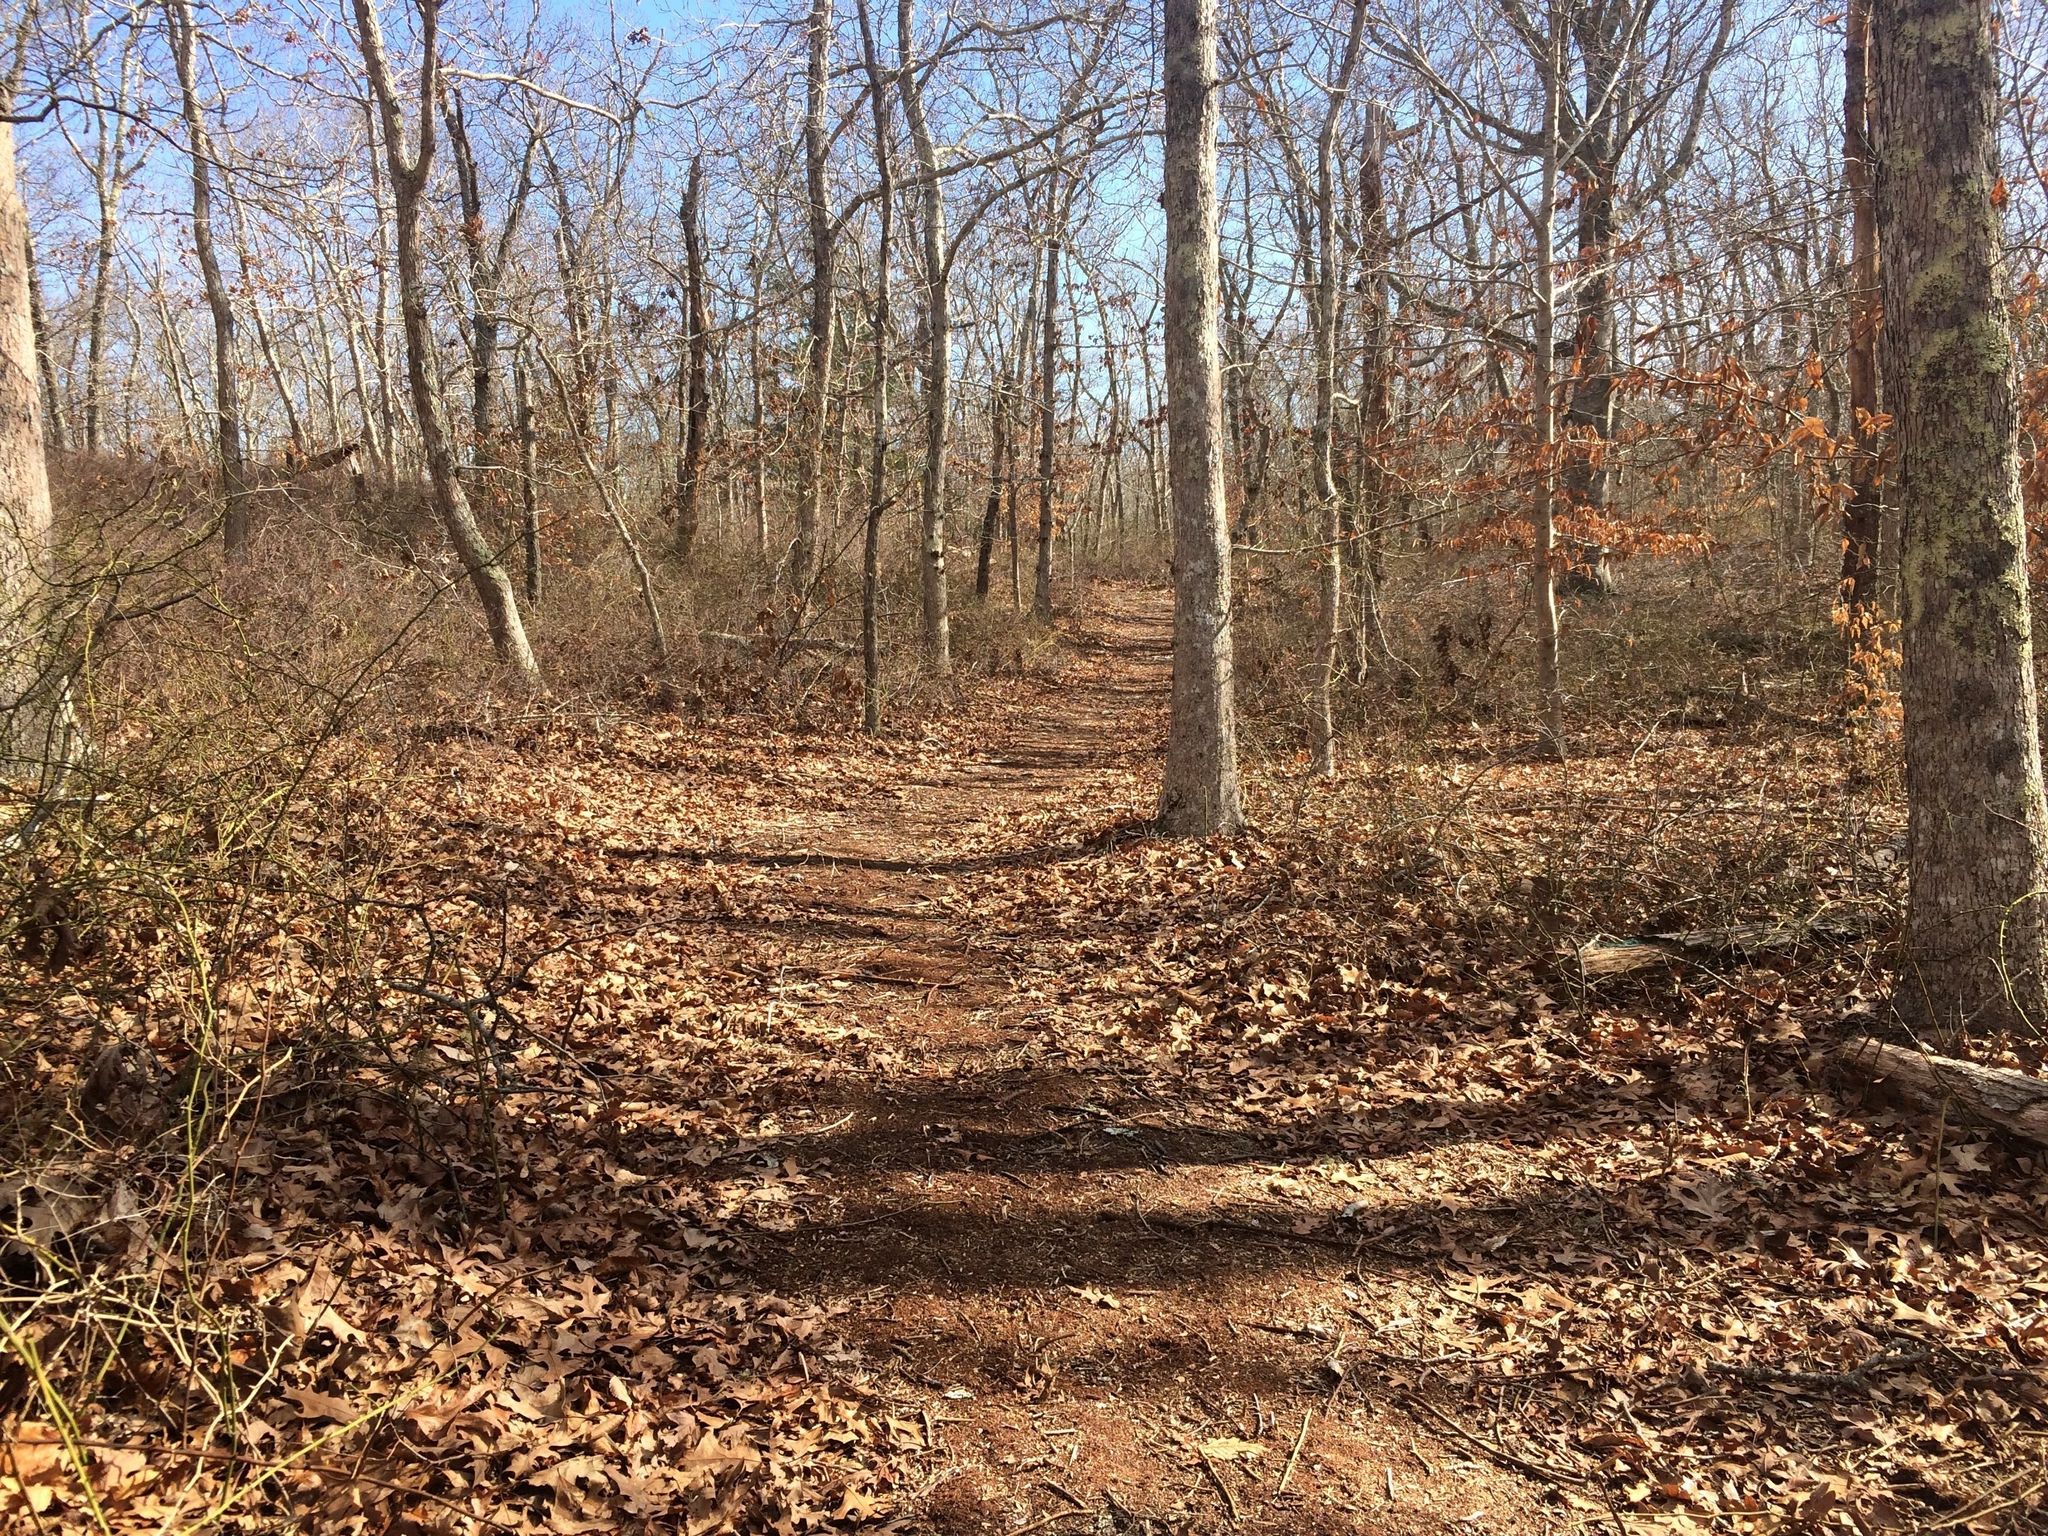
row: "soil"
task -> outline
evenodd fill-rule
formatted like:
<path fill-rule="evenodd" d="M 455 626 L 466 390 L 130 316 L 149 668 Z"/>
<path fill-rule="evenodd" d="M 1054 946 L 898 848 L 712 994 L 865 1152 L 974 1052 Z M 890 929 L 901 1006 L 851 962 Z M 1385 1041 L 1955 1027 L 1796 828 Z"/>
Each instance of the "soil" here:
<path fill-rule="evenodd" d="M 1015 836 L 1053 806 L 1104 826 L 1136 828 L 1148 810 L 1169 679 L 1170 612 L 1162 593 L 1108 588 L 1070 637 L 1074 661 L 1017 723 L 903 788 L 847 792 L 834 806 L 761 821 L 749 842 L 721 853 L 772 883 L 758 898 L 798 913 L 772 958 L 790 973 L 832 978 L 839 998 L 806 1026 L 846 1041 L 789 1091 L 784 1132 L 762 1143 L 809 1178 L 809 1217 L 789 1231 L 748 1237 L 741 1264 L 763 1288 L 845 1305 L 835 1328 L 858 1346 L 871 1388 L 920 1425 L 929 1453 L 910 1506 L 912 1527 L 962 1535 L 1021 1531 L 1532 1532 L 1561 1528 L 1551 1489 L 1499 1467 L 1475 1442 L 1388 1401 L 1374 1389 L 1387 1357 L 1363 1347 L 1377 1277 L 1349 1242 L 1291 1227 L 1279 1190 L 1317 1161 L 1318 1151 L 1216 1119 L 1150 1064 L 1106 1053 L 1057 1006 L 1065 969 L 1086 961 L 1055 934 L 981 930 L 960 920 L 959 881 L 1014 883 L 1027 906 L 1032 883 L 1091 847 Z"/>

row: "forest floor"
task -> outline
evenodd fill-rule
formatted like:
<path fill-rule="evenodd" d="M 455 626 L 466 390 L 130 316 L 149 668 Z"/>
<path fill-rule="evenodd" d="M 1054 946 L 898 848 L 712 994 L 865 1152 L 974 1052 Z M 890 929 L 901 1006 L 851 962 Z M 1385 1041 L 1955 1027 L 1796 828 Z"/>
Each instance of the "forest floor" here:
<path fill-rule="evenodd" d="M 2035 1155 L 1841 1094 L 1826 1069 L 1831 1038 L 1873 992 L 1873 941 L 1670 962 L 1595 983 L 1568 964 L 1600 890 L 1676 903 L 1652 928 L 1697 922 L 1699 891 L 1749 881 L 1729 915 L 1870 904 L 1889 813 L 1847 807 L 1839 730 L 1685 720 L 1596 742 L 1564 770 L 1445 727 L 1426 753 L 1394 742 L 1325 791 L 1282 762 L 1249 774 L 1256 835 L 1213 846 L 1149 838 L 1168 671 L 1165 595 L 1110 585 L 1028 659 L 1027 675 L 965 680 L 965 706 L 876 738 L 634 712 L 599 723 L 512 719 L 434 739 L 429 773 L 336 795 L 316 841 L 382 848 L 372 922 L 351 931 L 366 975 L 350 1039 L 270 1061 L 219 1178 L 234 1215 L 209 1254 L 234 1393 L 199 1393 L 172 1355 L 134 1345 L 76 1424 L 19 1422 L 0 1494 L 54 1528 L 192 1521 L 333 1531 L 804 1531 L 873 1525 L 952 1536 L 1286 1532 L 2035 1529 L 2048 1474 L 2048 1182 Z M 230 989 L 221 1031 L 273 1037 L 272 1009 L 312 988 L 312 939 L 280 936 Z M 91 1452 L 92 1500 L 69 1479 L 66 1435 Z"/>

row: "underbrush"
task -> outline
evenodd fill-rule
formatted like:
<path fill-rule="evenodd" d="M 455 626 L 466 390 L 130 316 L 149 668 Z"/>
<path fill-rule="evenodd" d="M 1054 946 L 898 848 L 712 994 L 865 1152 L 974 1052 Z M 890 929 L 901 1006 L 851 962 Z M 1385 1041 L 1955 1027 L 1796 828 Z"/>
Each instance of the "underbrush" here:
<path fill-rule="evenodd" d="M 1617 591 L 1602 592 L 1562 583 L 1560 660 L 1569 734 L 1604 745 L 1608 733 L 1641 735 L 1665 726 L 1817 722 L 1839 705 L 1842 645 L 1828 618 L 1831 588 L 1824 575 L 1786 562 L 1771 547 L 1743 546 L 1705 555 L 1665 556 L 1616 562 Z M 1537 718 L 1528 568 L 1447 549 L 1390 554 L 1377 606 L 1386 649 L 1356 639 L 1357 620 L 1349 613 L 1339 656 L 1339 723 L 1372 741 L 1391 731 L 1420 746 L 1444 726 L 1495 730 L 1503 737 L 1534 738 Z M 1245 563 L 1235 622 L 1244 713 L 1256 733 L 1274 747 L 1292 751 L 1304 741 L 1319 612 L 1312 571 L 1304 561 L 1254 557 Z"/>
<path fill-rule="evenodd" d="M 719 1277 L 718 1220 L 751 1199 L 745 1170 L 702 1181 L 699 1127 L 673 1124 L 676 1181 L 660 1201 L 634 1202 L 608 1170 L 570 1166 L 592 1125 L 619 1125 L 648 1042 L 564 1025 L 604 1017 L 632 964 L 573 910 L 553 919 L 552 863 L 495 836 L 477 765 L 556 798 L 575 794 L 571 758 L 699 733 L 734 715 L 766 730 L 851 731 L 859 724 L 858 599 L 831 577 L 803 619 L 749 557 L 711 545 L 656 569 L 673 649 L 656 658 L 616 541 L 562 536 L 528 620 L 551 691 L 528 697 L 500 681 L 463 576 L 422 530 L 420 507 L 337 476 L 266 490 L 251 557 L 222 571 L 206 489 L 162 468 L 78 460 L 64 467 L 66 662 L 81 751 L 54 782 L 12 787 L 0 886 L 0 1381 L 0 1525 L 53 1530 L 387 1528 L 403 1506 L 486 1510 L 488 1484 L 514 1470 L 574 1462 L 532 1427 L 574 1421 L 614 1434 L 662 1401 L 660 1439 L 633 1455 L 647 1508 L 806 1527 L 872 1499 L 887 1427 L 776 1364 L 825 1346 L 818 1312 L 735 1290 Z M 917 660 L 915 575 L 903 570 L 883 594 L 885 732 L 919 734 L 959 709 L 973 681 L 1048 668 L 1049 632 L 997 603 L 957 611 L 956 682 L 925 678 Z M 641 1319 L 573 1379 L 532 1364 L 619 1317 Z M 526 1488 L 527 1513 L 544 1526 L 579 1502 L 572 1468 Z M 436 1482 L 419 1493 L 413 1468 L 427 1444 Z M 710 1061 L 723 1020 L 705 1018 L 702 1054 Z M 707 1067 L 704 1126 L 719 1115 Z"/>

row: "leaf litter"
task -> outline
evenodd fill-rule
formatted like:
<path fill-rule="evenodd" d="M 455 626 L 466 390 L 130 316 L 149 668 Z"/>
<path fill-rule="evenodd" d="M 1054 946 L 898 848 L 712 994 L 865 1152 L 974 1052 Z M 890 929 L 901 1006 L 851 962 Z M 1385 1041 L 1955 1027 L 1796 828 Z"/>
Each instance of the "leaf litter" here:
<path fill-rule="evenodd" d="M 432 774 L 354 784 L 314 841 L 375 823 L 376 885 L 346 924 L 283 919 L 221 996 L 247 1075 L 236 1131 L 193 1168 L 109 1117 L 9 1187 L 1 1517 L 12 1530 L 620 1531 L 1021 1530 L 1080 1516 L 1101 1530 L 1431 1530 L 1475 1515 L 1499 1529 L 2025 1531 L 2048 1480 L 2048 1189 L 2037 1154 L 1847 1095 L 1828 1072 L 1829 1041 L 1874 995 L 1892 877 L 1849 846 L 1836 742 L 1676 731 L 1656 753 L 1592 749 L 1567 772 L 1494 754 L 1483 734 L 1388 746 L 1327 793 L 1282 759 L 1250 773 L 1257 834 L 1225 846 L 1146 838 L 1162 697 L 1158 601 L 1110 588 L 1055 679 L 976 681 L 968 707 L 874 742 L 652 716 L 447 742 Z M 1586 936 L 1668 929 L 1672 903 L 1735 884 L 1747 893 L 1731 920 L 1867 910 L 1873 939 L 1590 979 L 1568 962 Z M 28 1027 L 169 1050 L 168 1033 L 104 990 L 54 1003 Z M 222 1218 L 197 1249 L 151 1219 L 179 1179 L 204 1184 Z M 113 1366 L 85 1384 L 65 1373 L 114 1335 Z M 175 1091 L 178 1061 L 136 1071 L 137 1093 Z M 356 962 L 345 988 L 320 979 L 342 934 Z M 54 1266 L 72 1279 L 63 1307 L 33 1302 Z"/>

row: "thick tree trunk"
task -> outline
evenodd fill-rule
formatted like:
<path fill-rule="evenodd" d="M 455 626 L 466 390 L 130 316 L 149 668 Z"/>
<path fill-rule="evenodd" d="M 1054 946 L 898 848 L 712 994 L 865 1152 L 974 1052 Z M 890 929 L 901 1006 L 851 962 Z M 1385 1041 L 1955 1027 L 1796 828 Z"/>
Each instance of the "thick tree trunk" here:
<path fill-rule="evenodd" d="M 1885 299 L 1885 390 L 1895 420 L 1899 501 L 1906 510 L 1903 640 L 1910 883 L 1897 1004 L 1922 1039 L 1948 1042 L 1964 1029 L 2039 1027 L 2048 965 L 2048 802 L 2044 804 L 2015 415 L 2016 357 L 2009 324 L 1996 187 L 1998 75 L 1989 0 L 1876 0 L 1871 21 L 1876 45 L 1877 213 Z"/>
<path fill-rule="evenodd" d="M 247 494 L 239 365 L 236 355 L 236 322 L 231 296 L 219 262 L 214 239 L 211 176 L 212 151 L 198 94 L 196 71 L 196 29 L 189 0 L 170 0 L 168 12 L 190 157 L 193 242 L 213 323 L 215 435 L 224 507 L 223 547 L 230 561 L 245 557 L 251 534 L 251 507 Z"/>
<path fill-rule="evenodd" d="M 701 207 L 702 189 L 701 155 L 691 159 L 681 211 L 686 261 L 686 314 L 688 337 L 683 367 L 682 438 L 672 525 L 675 552 L 685 562 L 693 552 L 699 525 L 699 483 L 712 413 L 707 368 L 710 321 L 705 292 L 705 257 Z"/>
<path fill-rule="evenodd" d="M 1171 712 L 1157 825 L 1166 835 L 1199 836 L 1235 832 L 1243 826 L 1235 737 L 1230 544 L 1225 487 L 1223 394 L 1218 336 L 1219 285 L 1218 222 L 1215 181 L 1219 83 L 1217 79 L 1217 0 L 1166 0 L 1163 21 L 1165 108 L 1164 193 L 1167 241 L 1164 283 L 1168 434 L 1173 513 L 1175 597 Z"/>
<path fill-rule="evenodd" d="M 416 120 L 417 146 L 410 158 L 405 154 L 403 113 L 387 59 L 374 0 L 353 0 L 359 39 L 383 124 L 387 166 L 394 191 L 393 228 L 409 383 L 422 449 L 437 511 L 479 598 L 496 653 L 524 685 L 538 688 L 541 678 L 521 620 L 512 584 L 497 554 L 483 538 L 462 485 L 443 407 L 429 369 L 434 342 L 428 315 L 426 274 L 418 224 L 434 148 L 439 0 L 423 0 L 420 6 L 422 59 Z"/>
<path fill-rule="evenodd" d="M 13 125 L 0 117 L 0 779 L 43 779 L 67 760 L 70 716 L 63 679 L 56 668 L 50 632 L 53 519 L 46 465 L 30 293 L 27 220 L 17 189 Z"/>

